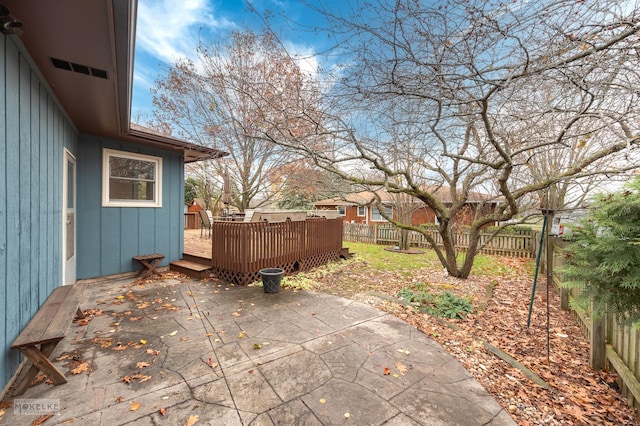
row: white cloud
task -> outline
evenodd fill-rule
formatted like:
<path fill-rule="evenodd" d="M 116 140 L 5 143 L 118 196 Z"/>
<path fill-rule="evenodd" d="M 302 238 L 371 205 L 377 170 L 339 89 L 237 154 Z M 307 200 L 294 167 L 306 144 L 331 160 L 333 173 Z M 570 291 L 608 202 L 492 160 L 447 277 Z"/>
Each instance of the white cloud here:
<path fill-rule="evenodd" d="M 177 59 L 183 57 L 193 57 L 198 39 L 198 33 L 202 29 L 208 33 L 215 30 L 235 27 L 233 23 L 225 19 L 216 19 L 213 11 L 208 0 L 182 0 L 178 3 L 174 0 L 140 0 L 138 7 L 138 14 L 136 36 L 136 48 L 141 50 L 167 63 L 172 63 Z"/>

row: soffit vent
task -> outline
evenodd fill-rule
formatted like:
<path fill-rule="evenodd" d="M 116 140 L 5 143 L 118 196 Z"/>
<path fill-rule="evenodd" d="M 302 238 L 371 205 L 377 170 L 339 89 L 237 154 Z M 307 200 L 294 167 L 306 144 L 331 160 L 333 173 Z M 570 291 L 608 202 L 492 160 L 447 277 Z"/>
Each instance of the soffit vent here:
<path fill-rule="evenodd" d="M 95 68 L 80 64 L 78 64 L 63 60 L 55 58 L 50 58 L 52 63 L 54 67 L 65 70 L 83 74 L 95 77 L 104 79 L 108 79 L 108 75 L 107 71 Z"/>

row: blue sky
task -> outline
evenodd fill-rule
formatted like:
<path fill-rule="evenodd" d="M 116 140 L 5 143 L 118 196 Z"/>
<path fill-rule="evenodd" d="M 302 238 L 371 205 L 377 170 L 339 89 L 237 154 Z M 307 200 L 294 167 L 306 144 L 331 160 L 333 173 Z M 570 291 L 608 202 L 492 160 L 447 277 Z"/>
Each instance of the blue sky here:
<path fill-rule="evenodd" d="M 182 0 L 178 2 L 174 0 L 139 0 L 136 39 L 134 81 L 132 107 L 132 121 L 145 121 L 151 118 L 152 98 L 150 91 L 156 79 L 165 73 L 169 66 L 181 57 L 194 58 L 196 45 L 200 39 L 208 44 L 224 41 L 227 34 L 233 30 L 252 29 L 258 31 L 262 25 L 260 18 L 249 10 L 243 0 Z M 283 42 L 290 52 L 306 56 L 314 53 L 317 44 L 322 42 L 322 38 L 307 32 L 291 31 L 288 24 L 280 19 L 275 19 L 272 23 L 273 29 L 280 35 Z M 275 15 L 285 13 L 288 19 L 297 22 L 310 23 L 310 13 L 296 0 L 258 0 L 252 2 L 255 8 L 261 11 L 268 10 L 273 11 Z M 301 66 L 313 68 L 315 61 L 311 60 Z"/>

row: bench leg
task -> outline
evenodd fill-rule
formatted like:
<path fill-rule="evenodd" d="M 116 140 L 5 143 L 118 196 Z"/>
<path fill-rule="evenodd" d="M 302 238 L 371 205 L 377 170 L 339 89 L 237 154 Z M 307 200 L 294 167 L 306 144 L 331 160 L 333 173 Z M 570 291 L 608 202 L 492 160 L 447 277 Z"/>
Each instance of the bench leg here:
<path fill-rule="evenodd" d="M 24 394 L 40 370 L 57 385 L 67 383 L 66 379 L 58 369 L 50 362 L 49 357 L 57 345 L 58 341 L 42 344 L 40 350 L 34 347 L 23 348 L 19 349 L 32 364 L 32 365 L 19 383 L 14 394 L 17 396 Z"/>
<path fill-rule="evenodd" d="M 162 273 L 156 270 L 160 263 L 164 258 L 163 256 L 163 258 L 159 258 L 155 259 L 150 262 L 149 262 L 145 260 L 140 260 L 140 262 L 147 268 L 141 270 L 138 275 L 142 275 L 144 273 L 142 279 L 145 279 L 152 274 L 162 275 Z"/>

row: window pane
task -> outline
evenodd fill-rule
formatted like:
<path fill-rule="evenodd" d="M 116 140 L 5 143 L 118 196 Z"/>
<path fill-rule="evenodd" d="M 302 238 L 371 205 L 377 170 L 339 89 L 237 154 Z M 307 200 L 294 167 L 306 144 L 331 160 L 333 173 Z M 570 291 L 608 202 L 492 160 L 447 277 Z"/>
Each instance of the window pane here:
<path fill-rule="evenodd" d="M 70 161 L 67 161 L 67 183 L 68 181 L 67 190 L 67 209 L 74 209 L 74 187 L 76 180 L 75 181 L 74 170 L 75 170 L 74 163 Z"/>
<path fill-rule="evenodd" d="M 141 160 L 118 157 L 111 156 L 110 159 L 110 176 L 113 177 L 127 178 L 143 180 L 153 180 L 155 176 L 155 163 Z"/>
<path fill-rule="evenodd" d="M 372 211 L 371 213 L 373 221 L 384 222 L 382 221 L 386 222 L 387 221 L 382 215 L 377 207 L 372 207 Z M 385 213 L 389 215 L 391 215 L 392 212 L 390 208 L 384 207 L 386 208 L 383 208 Z"/>
<path fill-rule="evenodd" d="M 109 186 L 110 200 L 145 200 L 154 201 L 154 192 L 155 182 L 150 182 L 120 179 L 110 179 Z"/>

